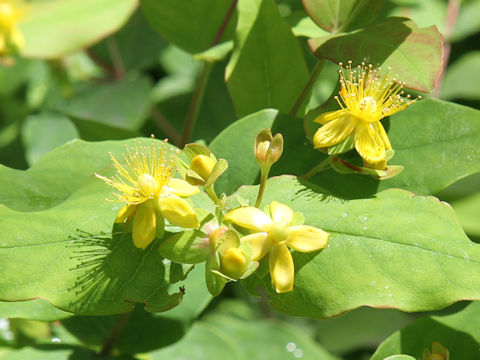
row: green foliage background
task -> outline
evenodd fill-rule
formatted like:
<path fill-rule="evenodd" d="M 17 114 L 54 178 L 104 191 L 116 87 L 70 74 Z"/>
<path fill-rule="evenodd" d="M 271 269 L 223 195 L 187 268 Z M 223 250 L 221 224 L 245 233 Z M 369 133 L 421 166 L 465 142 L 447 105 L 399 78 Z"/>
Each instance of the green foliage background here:
<path fill-rule="evenodd" d="M 437 341 L 448 349 L 453 360 L 479 358 L 480 338 L 480 204 L 480 0 L 431 0 L 32 0 L 18 26 L 26 41 L 18 55 L 1 58 L 0 81 L 0 359 L 222 359 L 372 359 L 421 359 L 423 351 Z M 317 253 L 293 253 L 296 271 L 294 292 L 278 294 L 272 288 L 264 263 L 258 272 L 242 281 L 228 283 L 222 294 L 214 299 L 206 290 L 203 265 L 180 265 L 163 258 L 158 251 L 159 238 L 144 251 L 134 247 L 131 237 L 112 225 L 120 204 L 104 201 L 113 191 L 93 174 L 113 174 L 109 152 L 119 158 L 133 138 L 154 135 L 181 149 L 188 141 L 206 144 L 218 158 L 225 158 L 230 166 L 215 184 L 218 193 L 226 193 L 228 206 L 237 206 L 239 196 L 253 204 L 257 195 L 260 172 L 253 153 L 255 135 L 266 127 L 285 136 L 284 156 L 273 166 L 263 204 L 277 200 L 304 214 L 306 223 L 332 233 L 328 248 Z M 326 157 L 309 142 L 318 126 L 312 122 L 318 114 L 339 108 L 333 97 L 338 91 L 338 62 L 351 60 L 391 67 L 412 95 L 421 94 L 424 99 L 383 121 L 396 154 L 390 163 L 406 167 L 400 175 L 384 181 L 326 170 L 305 181 L 300 177 Z M 205 193 L 192 197 L 195 207 L 214 210 Z"/>

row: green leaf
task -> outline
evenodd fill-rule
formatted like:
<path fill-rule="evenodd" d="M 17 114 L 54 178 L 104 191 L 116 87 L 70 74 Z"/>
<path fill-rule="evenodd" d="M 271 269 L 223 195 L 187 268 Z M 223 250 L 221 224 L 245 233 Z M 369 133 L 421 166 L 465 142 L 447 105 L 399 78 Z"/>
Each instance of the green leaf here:
<path fill-rule="evenodd" d="M 303 0 L 304 7 L 311 18 L 323 29 L 329 32 L 334 33 L 341 31 L 356 29 L 372 22 L 377 16 L 383 5 L 383 1 L 373 0 Z"/>
<path fill-rule="evenodd" d="M 480 209 L 480 192 L 477 192 L 466 197 L 450 202 L 455 211 L 464 230 L 468 234 L 480 237 L 480 223 L 479 219 Z"/>
<path fill-rule="evenodd" d="M 194 54 L 194 59 L 197 60 L 211 62 L 216 62 L 225 59 L 228 54 L 233 50 L 233 41 L 227 41 L 217 45 L 200 53 Z"/>
<path fill-rule="evenodd" d="M 467 2 L 462 3 L 454 29 L 451 41 L 458 41 L 463 39 L 476 33 L 480 30 L 480 25 L 478 19 L 480 15 L 480 2 L 476 1 L 471 1 Z"/>
<path fill-rule="evenodd" d="M 380 64 L 385 68 L 391 67 L 394 74 L 398 74 L 398 78 L 405 83 L 407 87 L 423 92 L 429 92 L 434 89 L 437 79 L 442 70 L 443 37 L 435 26 L 424 28 L 419 28 L 410 20 L 403 18 L 397 18 L 391 17 L 368 26 L 361 30 L 336 35 L 329 37 L 323 37 L 309 40 L 309 44 L 315 55 L 321 59 L 328 59 L 336 63 L 352 61 L 354 66 L 364 61 L 373 65 Z"/>
<path fill-rule="evenodd" d="M 138 0 L 55 0 L 41 1 L 37 0 L 29 3 L 25 18 L 18 27 L 25 37 L 25 46 L 21 51 L 21 55 L 26 57 L 55 58 L 88 46 L 115 31 L 126 22 L 137 6 Z"/>
<path fill-rule="evenodd" d="M 334 356 L 328 353 L 298 329 L 284 321 L 271 319 L 258 319 L 252 318 L 244 319 L 239 316 L 241 306 L 233 301 L 229 301 L 227 306 L 231 310 L 229 314 L 212 314 L 195 323 L 190 331 L 182 340 L 171 346 L 150 354 L 153 360 L 168 359 L 190 359 L 201 360 L 226 358 L 234 360 L 261 359 L 270 360 L 297 358 L 329 360 L 339 360 Z M 237 316 L 231 316 L 233 312 Z"/>
<path fill-rule="evenodd" d="M 130 315 L 90 316 L 78 316 L 61 321 L 65 328 L 84 343 L 93 346 L 99 346 L 106 342 L 111 334 L 113 329 L 121 317 L 127 316 L 125 329 L 118 337 L 115 344 L 115 348 L 122 353 L 142 353 L 158 349 L 174 343 L 182 338 L 187 332 L 195 320 L 205 308 L 211 299 L 204 282 L 204 265 L 198 265 L 192 271 L 186 281 L 182 283 L 185 290 L 184 298 L 179 306 L 161 314 L 154 314 L 146 312 L 141 306 L 137 306 Z M 152 336 L 152 334 L 161 334 L 161 336 Z"/>
<path fill-rule="evenodd" d="M 379 341 L 384 339 L 386 334 L 391 333 L 413 321 L 413 316 L 397 310 L 389 309 L 377 309 L 369 307 L 361 307 L 343 315 L 316 322 L 317 335 L 316 339 L 326 350 L 336 354 L 348 354 L 360 348 L 374 348 L 378 345 Z"/>
<path fill-rule="evenodd" d="M 92 351 L 76 346 L 72 346 L 68 345 L 66 346 L 58 344 L 51 346 L 47 344 L 34 347 L 25 347 L 20 349 L 0 351 L 0 360 L 16 360 L 20 359 L 25 360 L 36 360 L 40 359 L 45 360 L 62 360 L 74 358 L 80 360 L 86 360 L 95 355 Z M 104 358 L 107 360 L 110 358 Z"/>
<path fill-rule="evenodd" d="M 232 1 L 220 0 L 192 0 L 187 2 L 174 0 L 141 0 L 141 6 L 146 18 L 150 22 L 151 26 L 163 36 L 171 43 L 190 53 L 197 53 L 205 50 L 212 46 L 228 12 L 232 4 Z M 234 22 L 232 18 L 222 39 L 228 39 L 231 35 Z"/>
<path fill-rule="evenodd" d="M 25 149 L 26 157 L 30 166 L 34 164 L 39 158 L 49 151 L 73 139 L 78 138 L 78 133 L 74 125 L 68 118 L 62 115 L 51 113 L 45 113 L 38 115 L 32 115 L 27 118 L 23 124 L 22 129 L 22 138 Z"/>
<path fill-rule="evenodd" d="M 127 71 L 152 67 L 158 63 L 158 58 L 162 50 L 168 46 L 168 43 L 156 32 L 150 27 L 143 14 L 139 8 L 129 20 L 126 25 L 103 41 L 93 46 L 90 50 L 113 68 L 120 66 Z M 116 59 L 117 64 L 113 64 L 112 59 L 112 48 L 119 52 Z"/>
<path fill-rule="evenodd" d="M 9 302 L 0 302 L 0 318 L 18 318 L 43 321 L 52 321 L 66 318 L 72 316 L 73 314 L 60 310 L 54 307 L 47 301 L 40 299 L 34 299 L 36 300 Z"/>
<path fill-rule="evenodd" d="M 102 84 L 98 84 L 87 86 L 70 99 L 62 102 L 57 105 L 58 109 L 69 116 L 89 120 L 93 120 L 108 125 L 119 128 L 134 130 L 138 129 L 144 122 L 148 113 L 150 104 L 149 96 L 151 89 L 151 85 L 150 80 L 146 77 L 140 77 L 135 79 L 125 79 L 110 83 Z"/>
<path fill-rule="evenodd" d="M 480 75 L 478 71 L 480 67 L 480 51 L 473 51 L 464 55 L 447 68 L 442 84 L 441 97 L 445 99 L 459 99 L 476 100 L 480 99 L 480 79 Z"/>
<path fill-rule="evenodd" d="M 302 50 L 290 27 L 279 13 L 277 6 L 273 0 L 240 0 L 238 4 L 239 15 L 233 53 L 226 70 L 227 85 L 238 116 L 241 117 L 264 108 L 271 107 L 287 112 L 291 109 L 306 83 L 309 76 Z"/>
<path fill-rule="evenodd" d="M 130 235 L 124 235 L 117 225 L 112 231 L 112 225 L 121 204 L 104 200 L 112 197 L 112 188 L 93 176 L 96 171 L 109 176 L 114 170 L 108 153 L 112 152 L 120 161 L 126 145 L 134 146 L 132 141 L 89 143 L 81 141 L 72 141 L 48 154 L 27 171 L 19 171 L 0 166 L 0 180 L 4 185 L 0 190 L 0 252 L 2 259 L 2 276 L 0 280 L 0 300 L 7 301 L 26 300 L 39 297 L 46 300 L 62 310 L 79 314 L 109 314 L 127 311 L 133 308 L 135 302 L 145 303 L 148 311 L 163 311 L 178 304 L 183 296 L 176 285 L 170 290 L 169 285 L 184 279 L 190 268 L 165 261 L 158 253 L 158 241 L 154 241 L 144 252 L 134 246 Z M 200 194 L 194 197 L 194 202 L 203 201 L 204 195 Z M 140 139 L 136 141 L 150 146 L 150 139 Z"/>
<path fill-rule="evenodd" d="M 433 316 L 420 318 L 412 324 L 394 333 L 385 340 L 378 348 L 370 360 L 383 360 L 386 356 L 399 353 L 408 354 L 416 358 L 421 358 L 423 350 L 428 348 L 431 352 L 433 342 L 438 342 L 449 351 L 451 358 L 462 359 L 474 359 L 480 345 L 480 303 L 474 302 L 461 311 L 453 314 L 442 316 Z"/>
<path fill-rule="evenodd" d="M 377 194 L 375 198 L 349 201 L 336 198 L 319 188 L 313 190 L 306 187 L 293 177 L 282 176 L 268 180 L 263 205 L 275 200 L 284 203 L 305 215 L 305 224 L 321 228 L 331 234 L 328 246 L 325 250 L 311 253 L 292 252 L 295 265 L 295 283 L 293 292 L 278 294 L 273 290 L 268 276 L 262 280 L 254 276 L 246 279 L 250 288 L 257 283 L 263 283 L 269 292 L 272 306 L 287 314 L 322 318 L 336 315 L 363 305 L 385 308 L 395 308 L 405 311 L 422 311 L 439 309 L 462 299 L 480 299 L 480 246 L 470 241 L 461 228 L 450 206 L 432 197 L 418 197 L 406 191 L 394 189 Z M 237 193 L 253 202 L 258 191 L 257 187 L 242 187 Z"/>

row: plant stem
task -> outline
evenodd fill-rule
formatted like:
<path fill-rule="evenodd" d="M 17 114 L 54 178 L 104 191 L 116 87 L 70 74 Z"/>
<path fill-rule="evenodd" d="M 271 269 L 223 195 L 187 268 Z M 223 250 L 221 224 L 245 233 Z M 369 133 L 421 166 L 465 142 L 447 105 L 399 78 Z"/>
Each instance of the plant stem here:
<path fill-rule="evenodd" d="M 109 336 L 104 343 L 101 350 L 98 355 L 98 357 L 106 357 L 110 355 L 117 341 L 120 336 L 124 331 L 127 323 L 132 313 L 131 311 L 126 313 L 120 314 L 116 323 Z"/>
<path fill-rule="evenodd" d="M 270 167 L 269 167 L 266 169 L 265 170 L 262 166 L 261 168 L 261 175 L 259 191 L 258 193 L 255 207 L 259 207 L 263 198 L 264 192 L 266 187 L 266 183 L 268 178 L 269 170 L 270 172 Z"/>
<path fill-rule="evenodd" d="M 222 37 L 233 14 L 238 0 L 233 0 L 223 20 L 218 32 L 217 33 L 212 44 L 212 46 L 213 46 L 217 45 L 220 41 Z"/>
<path fill-rule="evenodd" d="M 206 192 L 209 197 L 214 203 L 222 208 L 223 208 L 223 204 L 219 198 L 218 197 L 214 189 L 213 183 L 212 185 L 206 186 L 205 189 Z"/>
<path fill-rule="evenodd" d="M 173 144 L 178 146 L 180 139 L 180 133 L 171 124 L 168 120 L 158 109 L 154 103 L 151 109 L 150 114 L 152 118 L 161 130 L 166 134 L 169 139 Z"/>
<path fill-rule="evenodd" d="M 310 77 L 302 91 L 289 113 L 291 116 L 296 116 L 303 105 L 308 98 L 319 74 L 320 74 L 326 62 L 327 61 L 323 59 L 318 61 L 311 73 Z"/>
<path fill-rule="evenodd" d="M 445 37 L 444 46 L 444 52 L 443 57 L 442 70 L 437 80 L 432 96 L 437 97 L 440 92 L 446 68 L 448 64 L 451 48 L 450 38 L 453 34 L 458 17 L 460 6 L 461 0 L 449 0 L 448 3 L 447 13 L 444 33 Z"/>
<path fill-rule="evenodd" d="M 205 62 L 201 73 L 198 79 L 187 115 L 183 132 L 179 144 L 181 148 L 189 141 L 196 123 L 205 92 L 206 87 L 213 64 L 212 62 Z M 217 45 L 220 41 L 223 35 L 234 12 L 238 0 L 233 0 L 225 16 L 213 41 L 211 46 Z"/>
<path fill-rule="evenodd" d="M 330 164 L 331 158 L 330 156 L 329 156 L 317 165 L 304 175 L 303 174 L 302 179 L 309 179 L 309 178 L 322 170 L 326 169 Z"/>
<path fill-rule="evenodd" d="M 209 62 L 205 62 L 201 73 L 198 79 L 190 105 L 188 111 L 182 135 L 179 144 L 180 147 L 183 147 L 189 140 L 192 134 L 204 96 L 209 77 L 213 64 Z"/>
<path fill-rule="evenodd" d="M 112 61 L 114 72 L 115 77 L 116 79 L 120 79 L 124 77 L 125 73 L 125 68 L 121 56 L 118 45 L 115 39 L 113 38 L 109 38 L 106 43 L 110 57 Z"/>

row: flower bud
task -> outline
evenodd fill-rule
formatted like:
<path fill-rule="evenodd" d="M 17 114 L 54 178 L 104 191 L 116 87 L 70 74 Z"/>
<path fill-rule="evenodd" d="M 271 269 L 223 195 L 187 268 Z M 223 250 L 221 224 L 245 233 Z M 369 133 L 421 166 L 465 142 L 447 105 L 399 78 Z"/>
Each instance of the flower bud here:
<path fill-rule="evenodd" d="M 278 161 L 283 151 L 283 137 L 281 134 L 277 134 L 273 137 L 270 129 L 264 129 L 256 136 L 254 152 L 257 160 L 261 166 L 270 167 L 274 162 Z"/>
<path fill-rule="evenodd" d="M 224 254 L 221 258 L 221 272 L 227 276 L 233 279 L 237 279 L 241 277 L 245 272 L 248 268 L 249 260 L 247 256 L 243 250 L 238 248 L 229 248 Z"/>
<path fill-rule="evenodd" d="M 196 173 L 205 181 L 207 181 L 214 167 L 216 162 L 210 157 L 205 155 L 196 155 L 192 160 L 190 165 L 190 169 Z"/>
<path fill-rule="evenodd" d="M 228 229 L 227 227 L 219 227 L 209 233 L 209 243 L 212 251 L 216 251 L 217 245 L 219 244 L 220 240 L 225 233 Z"/>

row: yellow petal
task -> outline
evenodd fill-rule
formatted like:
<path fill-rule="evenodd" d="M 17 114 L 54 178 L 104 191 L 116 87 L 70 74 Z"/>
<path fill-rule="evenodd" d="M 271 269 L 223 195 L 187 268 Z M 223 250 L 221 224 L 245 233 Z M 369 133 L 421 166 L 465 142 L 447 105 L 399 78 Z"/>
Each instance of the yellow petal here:
<path fill-rule="evenodd" d="M 137 208 L 134 219 L 133 224 L 132 234 L 134 245 L 139 248 L 144 249 L 153 241 L 155 237 L 156 227 L 156 214 L 155 209 L 151 201 L 147 201 L 137 206 Z"/>
<path fill-rule="evenodd" d="M 347 113 L 343 112 L 339 117 L 335 119 L 330 121 L 317 130 L 314 136 L 313 140 L 315 148 L 320 148 L 329 147 L 337 144 L 341 142 L 347 138 L 351 134 L 354 129 L 357 122 L 355 118 L 351 116 Z"/>
<path fill-rule="evenodd" d="M 238 225 L 246 228 L 258 231 L 264 231 L 266 225 L 270 225 L 273 221 L 267 215 L 257 208 L 253 207 L 241 207 L 231 211 L 225 215 L 225 219 L 229 220 Z"/>
<path fill-rule="evenodd" d="M 355 131 L 355 135 L 354 139 L 355 147 L 360 156 L 368 163 L 376 163 L 385 160 L 385 146 L 383 141 L 380 135 L 376 130 L 372 123 L 362 123 L 364 122 L 358 124 Z"/>
<path fill-rule="evenodd" d="M 253 261 L 259 260 L 265 256 L 269 251 L 272 244 L 271 240 L 268 238 L 268 234 L 265 232 L 259 232 L 242 237 L 241 241 L 243 242 L 246 241 L 250 243 L 252 250 L 252 255 L 251 257 Z"/>
<path fill-rule="evenodd" d="M 286 245 L 282 244 L 276 244 L 271 247 L 269 254 L 269 265 L 271 278 L 273 287 L 275 288 L 277 293 L 282 293 L 290 291 L 293 289 L 294 277 L 294 265 L 293 260 L 291 254 Z"/>
<path fill-rule="evenodd" d="M 392 147 L 388 137 L 382 124 L 379 120 L 378 122 L 373 123 L 375 130 L 379 135 L 383 142 L 386 150 L 391 149 L 392 149 Z"/>
<path fill-rule="evenodd" d="M 270 211 L 273 222 L 278 223 L 284 226 L 289 226 L 293 219 L 293 212 L 291 208 L 286 205 L 283 204 L 276 201 L 272 201 L 270 205 Z"/>
<path fill-rule="evenodd" d="M 328 242 L 329 236 L 330 234 L 320 229 L 311 226 L 305 225 L 301 225 L 288 228 L 290 231 L 289 236 L 286 241 L 287 245 L 295 250 L 302 252 L 310 252 L 319 250 L 325 248 Z"/>
<path fill-rule="evenodd" d="M 326 124 L 326 123 L 341 117 L 345 115 L 345 111 L 343 110 L 335 110 L 337 111 L 332 111 L 324 113 L 318 116 L 314 119 L 314 122 L 322 124 Z"/>
<path fill-rule="evenodd" d="M 195 186 L 190 185 L 189 183 L 184 180 L 175 178 L 172 178 L 168 183 L 167 187 L 167 191 L 172 194 L 183 197 L 186 197 L 194 195 L 200 192 L 199 188 Z"/>
<path fill-rule="evenodd" d="M 158 209 L 163 216 L 173 225 L 182 227 L 187 228 L 195 228 L 199 226 L 198 218 L 193 208 L 183 199 L 177 196 L 170 196 L 163 198 L 158 198 L 157 203 Z"/>
<path fill-rule="evenodd" d="M 124 223 L 126 219 L 130 217 L 135 211 L 136 209 L 136 205 L 132 205 L 128 204 L 126 205 L 120 209 L 115 220 L 115 223 Z"/>

